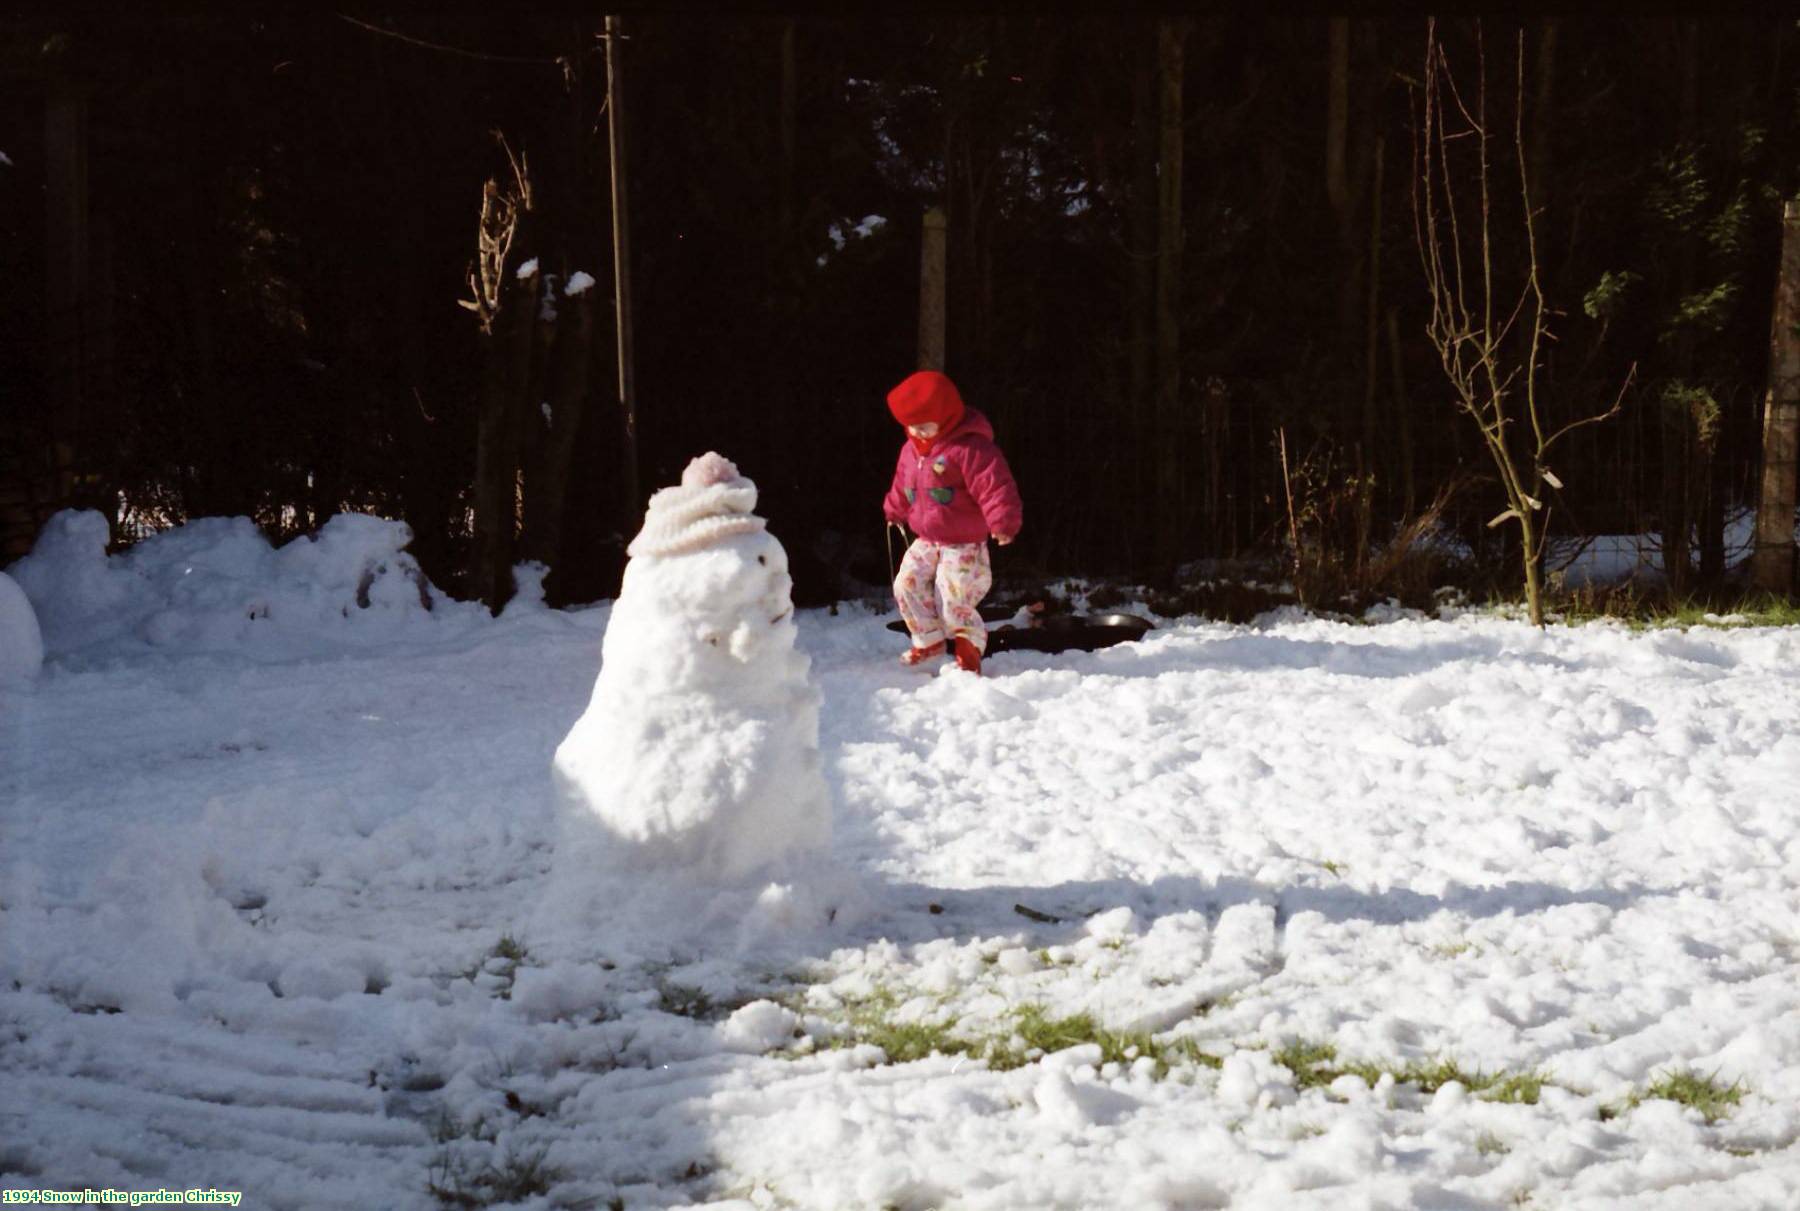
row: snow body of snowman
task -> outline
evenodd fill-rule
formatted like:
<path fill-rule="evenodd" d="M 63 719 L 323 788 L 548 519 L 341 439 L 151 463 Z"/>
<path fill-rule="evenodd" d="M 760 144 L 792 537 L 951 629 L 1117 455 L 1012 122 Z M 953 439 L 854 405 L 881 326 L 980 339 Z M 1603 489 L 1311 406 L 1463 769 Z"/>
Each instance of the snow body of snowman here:
<path fill-rule="evenodd" d="M 828 845 L 831 806 L 818 745 L 820 696 L 808 678 L 810 660 L 797 649 L 787 554 L 754 511 L 758 490 L 729 460 L 710 452 L 691 461 L 678 485 L 653 494 L 602 641 L 602 663 L 589 706 L 556 751 L 552 771 L 563 816 L 564 860 L 634 872 L 684 871 L 716 879 L 737 879 Z"/>

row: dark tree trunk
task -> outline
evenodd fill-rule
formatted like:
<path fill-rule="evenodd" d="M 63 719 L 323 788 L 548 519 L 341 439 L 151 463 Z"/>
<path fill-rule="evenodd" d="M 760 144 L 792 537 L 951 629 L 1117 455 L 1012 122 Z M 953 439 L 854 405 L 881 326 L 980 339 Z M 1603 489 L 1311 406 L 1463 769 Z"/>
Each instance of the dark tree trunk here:
<path fill-rule="evenodd" d="M 1528 148 L 1531 205 L 1537 213 L 1541 243 L 1549 239 L 1548 227 L 1543 213 L 1549 206 L 1551 175 L 1554 166 L 1553 141 L 1556 125 L 1554 104 L 1555 90 L 1555 67 L 1560 24 L 1556 17 L 1545 19 L 1537 44 L 1534 68 L 1536 91 L 1531 111 L 1532 119 Z"/>
<path fill-rule="evenodd" d="M 1152 133 L 1156 128 L 1156 42 L 1152 29 L 1146 25 L 1132 41 L 1132 159 L 1126 231 L 1127 297 L 1128 422 L 1135 450 L 1155 449 L 1156 442 L 1146 440 L 1145 423 L 1153 414 L 1151 385 L 1156 272 L 1157 140 Z"/>
<path fill-rule="evenodd" d="M 528 541 L 526 554 L 552 569 L 546 586 L 568 579 L 563 573 L 566 501 L 577 440 L 588 410 L 593 360 L 594 308 L 592 288 L 572 298 L 564 297 L 555 327 L 551 355 L 549 414 L 527 408 L 526 421 L 537 430 L 536 452 L 527 481 L 525 531 Z"/>
<path fill-rule="evenodd" d="M 1183 484 L 1184 425 L 1182 413 L 1180 323 L 1183 236 L 1182 187 L 1184 139 L 1183 110 L 1184 44 L 1187 32 L 1186 21 L 1163 21 L 1159 28 L 1160 98 L 1158 205 L 1159 230 L 1156 284 L 1156 457 L 1155 492 L 1158 520 L 1157 570 L 1171 582 L 1181 553 L 1187 520 Z"/>
<path fill-rule="evenodd" d="M 1797 464 L 1800 460 L 1800 201 L 1786 202 L 1775 303 L 1772 314 L 1770 360 L 1763 426 L 1762 458 L 1752 571 L 1755 586 L 1764 591 L 1786 595 L 1794 591 L 1795 559 L 1794 526 L 1796 503 Z"/>
<path fill-rule="evenodd" d="M 84 87 L 59 68 L 52 74 L 45 114 L 47 329 L 50 402 L 49 415 L 52 491 L 59 505 L 67 501 L 75 479 L 86 387 L 85 327 L 89 298 L 89 212 L 88 152 L 89 148 L 88 100 Z M 190 279 L 190 308 L 203 307 L 206 300 L 195 298 Z"/>
<path fill-rule="evenodd" d="M 1360 292 L 1355 268 L 1360 259 L 1361 241 L 1354 220 L 1355 205 L 1349 175 L 1349 61 L 1352 29 L 1348 18 L 1336 17 L 1329 19 L 1327 86 L 1326 193 L 1333 214 L 1337 239 L 1338 285 L 1336 346 L 1347 384 L 1349 380 L 1348 369 L 1356 345 L 1355 318 Z M 1349 398 L 1346 390 L 1339 398 Z"/>
<path fill-rule="evenodd" d="M 1691 561 L 1695 490 L 1702 458 L 1696 447 L 1692 409 L 1686 401 L 1686 390 L 1693 387 L 1694 343 L 1691 331 L 1685 324 L 1676 335 L 1674 373 L 1683 393 L 1663 401 L 1664 463 L 1664 513 L 1662 533 L 1665 572 L 1671 593 L 1679 596 L 1690 591 L 1693 581 Z M 1676 19 L 1672 29 L 1678 61 L 1679 89 L 1679 144 L 1684 150 L 1692 147 L 1698 131 L 1698 105 L 1697 22 Z M 1677 297 L 1686 299 L 1694 290 L 1698 270 L 1694 238 L 1690 233 L 1681 239 L 1677 271 Z"/>
<path fill-rule="evenodd" d="M 500 320 L 483 337 L 483 379 L 478 418 L 476 477 L 474 497 L 474 592 L 496 614 L 513 593 L 511 569 L 517 559 L 525 403 L 530 397 L 538 295 L 541 273 L 505 291 Z"/>

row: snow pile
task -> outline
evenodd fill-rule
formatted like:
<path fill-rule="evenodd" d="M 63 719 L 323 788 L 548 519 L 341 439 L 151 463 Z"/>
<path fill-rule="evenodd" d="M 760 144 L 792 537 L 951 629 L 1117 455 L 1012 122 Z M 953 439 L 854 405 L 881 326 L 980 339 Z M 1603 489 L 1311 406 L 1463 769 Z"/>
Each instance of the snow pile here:
<path fill-rule="evenodd" d="M 390 637 L 395 629 L 430 620 L 431 611 L 448 603 L 431 589 L 414 559 L 404 551 L 412 536 L 406 523 L 357 514 L 333 516 L 320 531 L 274 550 L 248 518 L 203 518 L 153 536 L 116 556 L 107 556 L 108 524 L 99 512 L 67 510 L 52 517 L 30 553 L 9 570 L 36 610 L 49 656 L 149 647 L 171 651 L 224 649 L 281 636 L 291 649 L 315 636 L 347 634 L 347 621 Z"/>
<path fill-rule="evenodd" d="M 653 495 L 604 636 L 601 667 L 588 708 L 555 752 L 554 774 L 567 820 L 557 862 L 575 878 L 595 867 L 673 870 L 712 880 L 735 879 L 828 844 L 831 811 L 818 746 L 819 692 L 808 680 L 809 659 L 797 649 L 786 552 L 755 513 L 756 487 L 727 460 L 713 452 L 692 461 L 678 484 Z"/>
<path fill-rule="evenodd" d="M 105 555 L 110 536 L 107 519 L 96 511 L 63 510 L 51 517 L 39 535 L 31 553 L 6 570 L 34 605 L 48 654 L 53 654 L 79 646 L 85 641 L 107 637 L 128 625 L 118 617 L 132 607 L 138 579 Z"/>
<path fill-rule="evenodd" d="M 36 675 L 43 662 L 44 646 L 41 630 L 30 601 L 18 584 L 8 575 L 0 572 L 0 685 L 28 680 Z"/>
<path fill-rule="evenodd" d="M 593 287 L 596 283 L 595 279 L 589 274 L 582 270 L 577 270 L 569 278 L 564 290 L 565 295 L 572 297 L 581 295 Z"/>

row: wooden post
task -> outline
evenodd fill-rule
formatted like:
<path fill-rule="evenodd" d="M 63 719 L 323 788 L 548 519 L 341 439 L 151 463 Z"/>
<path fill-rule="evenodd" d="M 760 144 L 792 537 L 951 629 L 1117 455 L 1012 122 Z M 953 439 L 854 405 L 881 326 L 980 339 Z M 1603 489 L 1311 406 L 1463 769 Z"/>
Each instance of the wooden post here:
<path fill-rule="evenodd" d="M 632 527 L 643 504 L 640 496 L 638 466 L 638 437 L 634 382 L 629 263 L 628 195 L 626 185 L 626 131 L 622 109 L 623 86 L 620 17 L 610 14 L 605 21 L 607 96 L 617 348 L 617 390 L 623 420 L 624 446 L 623 478 L 626 501 L 624 527 Z"/>
<path fill-rule="evenodd" d="M 946 286 L 947 218 L 942 208 L 932 207 L 924 215 L 921 251 L 921 276 L 918 351 L 918 368 L 943 371 L 946 363 Z"/>
<path fill-rule="evenodd" d="M 1773 310 L 1769 383 L 1765 409 L 1760 494 L 1751 577 L 1758 588 L 1783 595 L 1793 591 L 1795 549 L 1796 465 L 1800 436 L 1800 199 L 1786 202 L 1775 305 Z"/>

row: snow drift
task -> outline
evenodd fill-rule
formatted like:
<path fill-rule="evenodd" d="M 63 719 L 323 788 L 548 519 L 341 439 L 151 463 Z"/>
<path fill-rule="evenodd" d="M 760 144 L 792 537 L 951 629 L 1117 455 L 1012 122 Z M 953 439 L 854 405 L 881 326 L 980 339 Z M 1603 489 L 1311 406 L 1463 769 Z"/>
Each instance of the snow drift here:
<path fill-rule="evenodd" d="M 431 586 L 405 549 L 413 536 L 406 523 L 358 514 L 333 516 L 318 532 L 274 549 L 248 517 L 203 518 L 155 535 L 116 555 L 107 556 L 108 523 L 99 512 L 66 510 L 51 517 L 30 553 L 8 569 L 35 609 L 47 655 L 115 653 L 135 649 L 216 650 L 248 643 L 293 648 L 320 637 L 391 638 L 397 630 L 429 622 L 434 611 L 466 612 L 470 605 L 451 602 Z"/>

